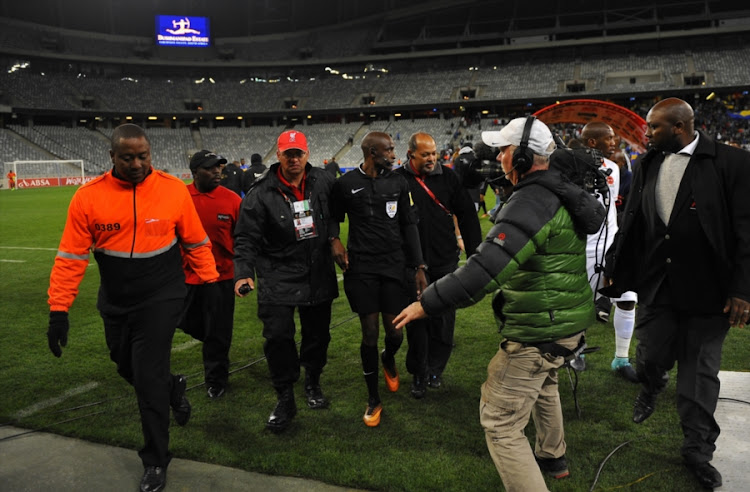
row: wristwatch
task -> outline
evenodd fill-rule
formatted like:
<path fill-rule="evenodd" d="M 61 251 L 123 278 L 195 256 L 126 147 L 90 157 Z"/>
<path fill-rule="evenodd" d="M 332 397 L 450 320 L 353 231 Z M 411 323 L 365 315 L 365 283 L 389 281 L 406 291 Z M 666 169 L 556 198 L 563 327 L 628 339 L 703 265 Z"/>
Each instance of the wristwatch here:
<path fill-rule="evenodd" d="M 428 267 L 426 264 L 422 264 L 415 267 L 415 271 L 419 270 L 428 271 Z"/>

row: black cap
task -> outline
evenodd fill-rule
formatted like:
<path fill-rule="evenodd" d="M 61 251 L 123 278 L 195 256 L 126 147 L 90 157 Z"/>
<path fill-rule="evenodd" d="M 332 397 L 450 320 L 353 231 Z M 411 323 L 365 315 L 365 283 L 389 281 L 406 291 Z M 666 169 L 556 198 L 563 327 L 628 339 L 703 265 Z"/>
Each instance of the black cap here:
<path fill-rule="evenodd" d="M 253 164 L 257 163 L 262 164 L 262 157 L 260 154 L 254 153 L 256 154 L 252 154 L 250 162 Z"/>
<path fill-rule="evenodd" d="M 191 157 L 189 166 L 191 171 L 195 171 L 198 167 L 209 168 L 219 164 L 226 164 L 227 160 L 221 156 L 213 152 L 206 150 L 202 150 L 197 152 Z"/>

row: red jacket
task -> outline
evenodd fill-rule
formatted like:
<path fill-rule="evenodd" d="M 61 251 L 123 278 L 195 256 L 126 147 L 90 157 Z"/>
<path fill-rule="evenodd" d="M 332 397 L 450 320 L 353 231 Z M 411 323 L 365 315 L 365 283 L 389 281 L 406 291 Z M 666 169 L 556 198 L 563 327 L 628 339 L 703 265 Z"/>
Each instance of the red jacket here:
<path fill-rule="evenodd" d="M 185 296 L 184 277 L 181 266 L 180 246 L 185 249 L 187 260 L 203 281 L 215 281 L 218 277 L 208 238 L 185 186 L 181 180 L 160 171 L 153 170 L 142 182 L 135 185 L 115 177 L 111 171 L 80 187 L 72 198 L 59 248 L 51 274 L 48 302 L 52 311 L 68 311 L 73 302 L 88 264 L 90 249 L 94 252 L 99 267 L 101 280 L 98 303 L 99 311 L 115 314 L 130 311 L 142 305 Z"/>
<path fill-rule="evenodd" d="M 234 254 L 234 246 L 233 235 L 235 226 L 237 222 L 241 200 L 239 196 L 228 188 L 220 186 L 207 193 L 200 193 L 192 182 L 187 187 L 203 226 L 206 231 L 211 242 L 211 248 L 218 272 L 220 281 L 234 278 L 233 258 Z M 193 269 L 186 256 L 182 262 L 187 284 L 197 285 L 204 282 Z"/>

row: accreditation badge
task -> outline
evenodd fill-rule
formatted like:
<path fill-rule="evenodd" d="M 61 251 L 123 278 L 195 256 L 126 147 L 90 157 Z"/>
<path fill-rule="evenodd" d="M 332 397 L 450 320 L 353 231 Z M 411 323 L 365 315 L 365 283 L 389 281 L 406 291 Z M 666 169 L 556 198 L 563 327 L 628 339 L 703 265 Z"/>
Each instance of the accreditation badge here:
<path fill-rule="evenodd" d="M 295 234 L 298 241 L 318 237 L 318 235 L 314 221 L 313 211 L 308 200 L 304 200 L 296 201 L 292 203 L 293 221 L 295 229 Z"/>
<path fill-rule="evenodd" d="M 389 218 L 394 218 L 397 212 L 398 205 L 398 201 L 387 201 L 386 204 L 386 214 L 387 214 Z"/>

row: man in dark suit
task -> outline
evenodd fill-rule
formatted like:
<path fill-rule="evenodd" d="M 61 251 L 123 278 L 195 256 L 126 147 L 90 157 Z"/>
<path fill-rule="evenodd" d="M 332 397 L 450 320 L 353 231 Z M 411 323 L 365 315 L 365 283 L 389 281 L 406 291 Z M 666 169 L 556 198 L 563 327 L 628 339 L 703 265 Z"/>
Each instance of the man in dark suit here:
<path fill-rule="evenodd" d="M 612 284 L 601 293 L 614 297 L 627 290 L 638 291 L 640 302 L 635 333 L 638 340 L 636 369 L 643 386 L 634 404 L 633 421 L 640 424 L 653 413 L 657 395 L 666 385 L 669 370 L 678 362 L 677 389 L 677 407 L 684 435 L 681 451 L 685 464 L 703 486 L 710 489 L 722 485 L 721 474 L 710 464 L 720 430 L 714 418 L 720 384 L 718 377 L 723 342 L 730 327 L 746 324 L 750 316 L 750 192 L 750 153 L 724 145 L 693 129 L 693 109 L 683 100 L 670 98 L 657 103 L 647 114 L 649 150 L 635 174 L 620 230 L 613 245 L 608 252 L 607 275 Z"/>

